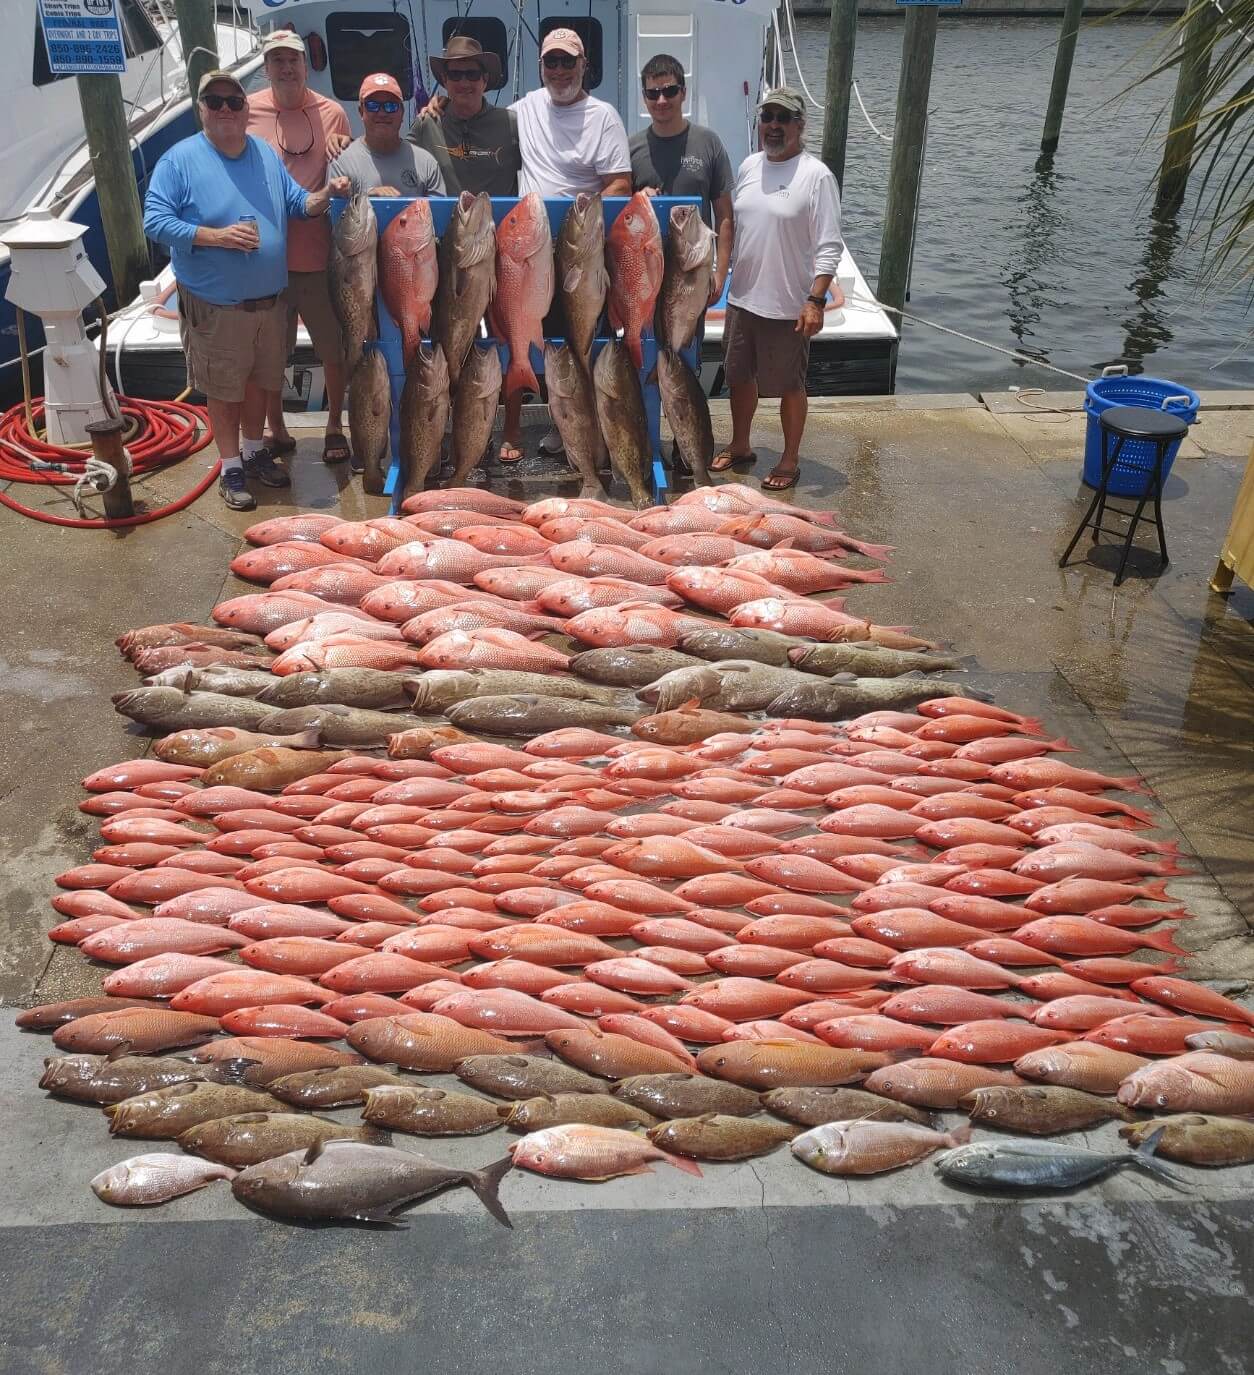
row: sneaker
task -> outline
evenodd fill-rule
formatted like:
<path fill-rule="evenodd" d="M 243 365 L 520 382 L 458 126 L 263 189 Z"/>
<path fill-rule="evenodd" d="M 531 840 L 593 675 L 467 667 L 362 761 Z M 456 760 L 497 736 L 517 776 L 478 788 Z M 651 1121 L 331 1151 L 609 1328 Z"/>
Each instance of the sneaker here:
<path fill-rule="evenodd" d="M 286 469 L 277 463 L 272 453 L 266 448 L 258 450 L 252 457 L 243 459 L 243 466 L 247 477 L 254 479 L 271 488 L 285 488 L 290 486 L 291 478 Z"/>
<path fill-rule="evenodd" d="M 218 491 L 225 505 L 232 510 L 247 511 L 255 509 L 256 505 L 255 497 L 247 490 L 245 472 L 239 467 L 223 468 L 218 481 Z"/>
<path fill-rule="evenodd" d="M 538 452 L 544 457 L 558 457 L 564 453 L 564 445 L 560 434 L 556 427 L 552 427 L 539 443 Z"/>

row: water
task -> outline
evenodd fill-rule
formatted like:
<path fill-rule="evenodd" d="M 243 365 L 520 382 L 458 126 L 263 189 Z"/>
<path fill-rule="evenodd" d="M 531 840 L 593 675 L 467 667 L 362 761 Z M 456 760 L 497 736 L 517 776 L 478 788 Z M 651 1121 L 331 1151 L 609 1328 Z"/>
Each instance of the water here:
<path fill-rule="evenodd" d="M 1060 19 L 946 20 L 940 22 L 931 90 L 931 116 L 908 311 L 1005 347 L 1018 349 L 1088 377 L 1117 362 L 1197 388 L 1254 387 L 1251 341 L 1254 325 L 1248 292 L 1228 288 L 1204 295 L 1197 279 L 1203 256 L 1194 217 L 1196 182 L 1178 220 L 1155 220 L 1151 213 L 1155 178 L 1174 85 L 1174 73 L 1120 95 L 1154 60 L 1167 24 L 1151 20 L 1106 21 L 1080 31 L 1062 137 L 1052 170 L 1035 171 Z M 896 381 L 899 391 L 997 391 L 1010 385 L 1070 388 L 1069 380 L 918 325 L 905 325 Z M 844 203 L 845 230 L 852 252 L 873 287 L 876 280 L 890 148 L 872 134 L 855 103 L 851 115 Z M 854 72 L 866 107 L 883 133 L 892 133 L 903 27 L 896 19 L 860 19 Z M 826 62 L 827 20 L 798 19 L 798 51 L 807 82 L 821 100 Z M 817 154 L 821 143 L 822 115 L 811 110 L 806 141 Z"/>

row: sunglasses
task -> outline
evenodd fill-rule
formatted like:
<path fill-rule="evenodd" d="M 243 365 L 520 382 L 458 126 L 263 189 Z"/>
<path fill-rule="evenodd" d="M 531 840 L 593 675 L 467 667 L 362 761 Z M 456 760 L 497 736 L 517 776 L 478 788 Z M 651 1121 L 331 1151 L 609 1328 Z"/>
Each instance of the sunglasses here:
<path fill-rule="evenodd" d="M 573 55 L 558 53 L 548 53 L 543 58 L 543 64 L 546 69 L 551 70 L 561 69 L 566 70 L 573 70 L 579 59 Z"/>
<path fill-rule="evenodd" d="M 364 109 L 368 112 L 394 114 L 399 112 L 402 108 L 402 103 L 394 99 L 383 100 L 375 98 L 366 98 L 363 102 Z"/>
<path fill-rule="evenodd" d="M 473 82 L 484 78 L 486 74 L 483 68 L 450 69 L 446 67 L 445 72 L 446 83 L 464 81 Z"/>
<path fill-rule="evenodd" d="M 792 112 L 774 109 L 768 109 L 760 112 L 759 119 L 760 124 L 779 124 L 785 126 L 793 122 L 796 117 Z"/>
<path fill-rule="evenodd" d="M 673 99 L 685 89 L 682 85 L 675 83 L 659 87 L 644 87 L 643 92 L 645 99 L 651 102 L 655 102 L 662 98 Z"/>
<path fill-rule="evenodd" d="M 245 108 L 246 100 L 244 96 L 236 94 L 224 95 L 210 93 L 202 96 L 201 101 L 210 111 L 220 112 L 224 107 L 235 113 L 241 112 Z"/>

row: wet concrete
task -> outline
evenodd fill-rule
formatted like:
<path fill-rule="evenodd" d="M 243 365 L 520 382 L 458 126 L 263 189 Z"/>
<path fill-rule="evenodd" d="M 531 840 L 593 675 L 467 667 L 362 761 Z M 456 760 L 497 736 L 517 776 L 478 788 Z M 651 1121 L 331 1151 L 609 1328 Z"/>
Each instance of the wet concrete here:
<path fill-rule="evenodd" d="M 796 1361 L 846 1368 L 1053 1372 L 1068 1358 L 1087 1372 L 1244 1370 L 1253 1171 L 1188 1172 L 1196 1191 L 1185 1203 L 1145 1177 L 1121 1174 L 1066 1202 L 1026 1204 L 955 1196 L 927 1167 L 850 1186 L 813 1175 L 782 1154 L 748 1166 L 711 1167 L 703 1183 L 670 1171 L 602 1186 L 572 1186 L 512 1175 L 502 1191 L 517 1230 L 498 1230 L 463 1191 L 423 1207 L 406 1233 L 292 1229 L 239 1213 L 221 1186 L 142 1216 L 100 1206 L 85 1186 L 94 1171 L 133 1152 L 108 1138 L 95 1111 L 47 1101 L 33 1085 L 46 1040 L 0 1032 L 0 1105 L 11 1134 L 0 1164 L 0 1269 L 8 1294 L 0 1308 L 1 1370 L 95 1372 L 130 1362 L 167 1369 L 404 1370 L 488 1359 L 507 1372 L 601 1368 L 719 1370 Z M 1198 915 L 1180 929 L 1197 974 L 1237 986 L 1253 972 L 1254 852 L 1250 809 L 1254 593 L 1241 586 L 1226 600 L 1206 590 L 1249 445 L 1249 411 L 1229 411 L 1174 468 L 1163 507 L 1172 562 L 1163 573 L 1147 552 L 1115 591 L 1111 550 L 1082 543 L 1073 568 L 1056 563 L 1088 499 L 1079 481 L 1079 419 L 1030 420 L 949 398 L 934 407 L 817 405 L 811 417 L 799 504 L 836 508 L 852 533 L 896 545 L 891 584 L 853 593 L 850 604 L 885 624 L 910 623 L 972 657 L 971 678 L 1080 746 L 1079 762 L 1148 780 L 1164 811 L 1164 830 L 1198 858 L 1200 873 L 1171 887 Z M 206 616 L 217 599 L 239 589 L 225 568 L 247 523 L 298 506 L 374 516 L 386 506 L 320 463 L 313 431 L 303 434 L 292 493 L 262 492 L 257 515 L 226 512 L 211 493 L 186 512 L 122 536 L 59 530 L 0 516 L 10 582 L 0 616 L 8 710 L 0 721 L 1 1001 L 14 1006 L 95 989 L 99 972 L 45 942 L 53 875 L 87 856 L 95 828 L 76 808 L 81 775 L 146 748 L 147 737 L 123 730 L 107 699 L 135 682 L 111 641 L 131 625 Z M 505 474 L 493 465 L 493 487 L 526 499 L 558 490 L 549 464 L 531 461 Z M 430 1145 L 438 1158 L 481 1164 L 499 1155 L 505 1135 Z M 153 505 L 186 490 L 208 460 L 199 457 L 143 485 Z M 765 406 L 754 439 L 760 477 L 779 451 L 777 423 Z M 726 412 L 716 406 L 716 438 L 728 437 Z"/>

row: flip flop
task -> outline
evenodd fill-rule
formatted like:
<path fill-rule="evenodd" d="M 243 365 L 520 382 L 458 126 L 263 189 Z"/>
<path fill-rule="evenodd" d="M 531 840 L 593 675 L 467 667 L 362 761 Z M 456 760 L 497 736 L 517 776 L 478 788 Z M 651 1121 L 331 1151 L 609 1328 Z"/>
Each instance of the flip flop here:
<path fill-rule="evenodd" d="M 799 464 L 790 471 L 780 474 L 777 467 L 761 481 L 760 486 L 762 490 L 773 492 L 782 492 L 797 487 L 800 475 Z"/>
<path fill-rule="evenodd" d="M 328 464 L 337 464 L 351 459 L 352 453 L 347 438 L 344 434 L 331 432 L 325 436 L 322 457 L 324 462 Z"/>
<path fill-rule="evenodd" d="M 270 452 L 276 456 L 285 456 L 295 453 L 297 449 L 297 441 L 290 434 L 285 440 L 278 440 L 272 437 L 267 440 L 263 438 L 263 442 Z"/>
<path fill-rule="evenodd" d="M 750 468 L 757 462 L 757 454 L 752 451 L 742 456 L 733 455 L 727 446 L 713 457 L 709 465 L 709 472 L 721 472 L 741 468 Z"/>
<path fill-rule="evenodd" d="M 523 452 L 519 446 L 507 440 L 501 443 L 498 453 L 498 461 L 503 464 L 510 465 L 520 462 L 524 456 Z"/>

